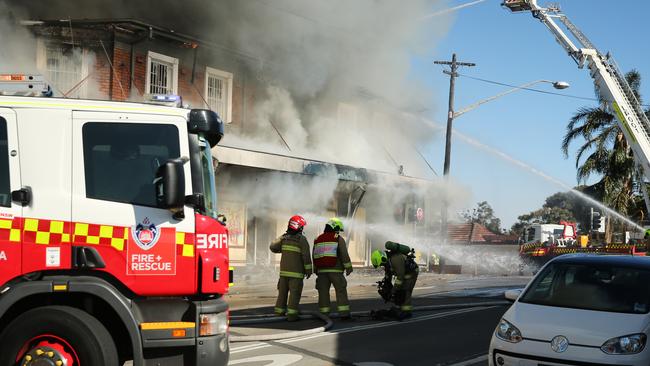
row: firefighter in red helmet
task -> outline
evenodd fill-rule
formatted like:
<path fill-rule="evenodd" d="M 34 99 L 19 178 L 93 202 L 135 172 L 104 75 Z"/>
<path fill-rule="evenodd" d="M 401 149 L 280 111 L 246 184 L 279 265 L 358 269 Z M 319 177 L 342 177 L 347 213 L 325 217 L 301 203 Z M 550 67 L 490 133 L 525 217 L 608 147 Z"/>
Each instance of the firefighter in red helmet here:
<path fill-rule="evenodd" d="M 275 314 L 286 314 L 287 320 L 292 321 L 298 320 L 298 307 L 303 287 L 303 279 L 311 277 L 312 271 L 312 265 L 310 249 L 307 239 L 303 234 L 303 229 L 307 222 L 302 216 L 294 215 L 289 220 L 286 233 L 273 241 L 270 246 L 270 250 L 274 253 L 281 253 L 280 276 L 278 283 L 278 296 L 275 307 Z"/>

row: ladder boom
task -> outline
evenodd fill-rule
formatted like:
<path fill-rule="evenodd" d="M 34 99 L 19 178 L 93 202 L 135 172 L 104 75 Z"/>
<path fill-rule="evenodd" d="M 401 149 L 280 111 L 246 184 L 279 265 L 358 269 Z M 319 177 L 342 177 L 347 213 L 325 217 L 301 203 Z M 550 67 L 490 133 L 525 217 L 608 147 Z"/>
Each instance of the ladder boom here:
<path fill-rule="evenodd" d="M 580 68 L 587 64 L 596 87 L 600 95 L 607 103 L 607 107 L 615 116 L 628 144 L 631 148 L 636 162 L 640 168 L 646 180 L 650 180 L 650 123 L 633 90 L 627 82 L 624 75 L 611 57 L 602 55 L 582 32 L 556 7 L 543 8 L 537 5 L 537 0 L 504 0 L 502 6 L 507 7 L 514 12 L 531 11 L 532 15 L 546 25 L 556 39 L 578 64 Z M 571 40 L 555 22 L 553 18 L 557 18 L 580 43 L 583 48 L 577 48 Z M 643 191 L 646 207 L 650 213 L 650 197 Z"/>

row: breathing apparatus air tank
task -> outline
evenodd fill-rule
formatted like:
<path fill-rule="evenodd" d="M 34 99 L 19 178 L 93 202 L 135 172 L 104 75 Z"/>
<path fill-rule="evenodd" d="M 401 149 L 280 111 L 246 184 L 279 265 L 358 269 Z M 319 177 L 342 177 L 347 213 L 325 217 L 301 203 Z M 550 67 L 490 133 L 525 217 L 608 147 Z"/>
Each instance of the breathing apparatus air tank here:
<path fill-rule="evenodd" d="M 385 244 L 385 248 L 388 250 L 406 255 L 407 255 L 411 252 L 411 248 L 408 246 L 394 242 L 388 240 Z"/>

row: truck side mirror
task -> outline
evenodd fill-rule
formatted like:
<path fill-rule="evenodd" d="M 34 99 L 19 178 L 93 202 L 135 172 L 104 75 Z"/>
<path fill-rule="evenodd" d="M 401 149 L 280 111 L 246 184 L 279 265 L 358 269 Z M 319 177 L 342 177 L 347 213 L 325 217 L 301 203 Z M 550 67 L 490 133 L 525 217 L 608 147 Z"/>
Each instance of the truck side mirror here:
<path fill-rule="evenodd" d="M 507 300 L 515 302 L 521 294 L 522 293 L 522 289 L 513 289 L 505 291 L 504 296 Z"/>
<path fill-rule="evenodd" d="M 158 207 L 169 209 L 173 211 L 179 211 L 183 209 L 185 202 L 185 180 L 183 167 L 184 163 L 183 158 L 171 159 L 159 167 L 157 171 L 155 180 L 156 200 Z"/>

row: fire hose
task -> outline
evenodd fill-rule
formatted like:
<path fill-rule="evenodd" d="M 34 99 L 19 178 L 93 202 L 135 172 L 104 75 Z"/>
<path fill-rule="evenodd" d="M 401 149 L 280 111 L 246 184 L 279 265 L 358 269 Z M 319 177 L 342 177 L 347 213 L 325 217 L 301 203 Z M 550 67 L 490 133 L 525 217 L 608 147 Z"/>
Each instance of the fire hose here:
<path fill-rule="evenodd" d="M 331 318 L 336 318 L 340 316 L 337 313 L 327 316 L 318 312 L 312 312 L 306 311 L 301 313 L 300 319 L 312 319 L 316 318 L 325 322 L 325 325 L 318 327 L 305 330 L 285 332 L 274 334 L 267 334 L 247 336 L 230 335 L 230 342 L 244 342 L 280 340 L 300 337 L 324 332 L 330 329 L 333 325 Z M 466 303 L 431 305 L 414 307 L 413 311 L 428 311 L 441 310 L 453 308 L 466 308 L 486 306 L 494 306 L 511 305 L 510 301 L 501 300 L 499 301 L 489 301 L 470 303 Z M 262 314 L 258 315 L 253 315 L 231 316 L 231 326 L 259 324 L 287 321 L 285 317 L 268 314 Z M 359 311 L 350 313 L 352 317 L 369 317 L 372 311 Z"/>

